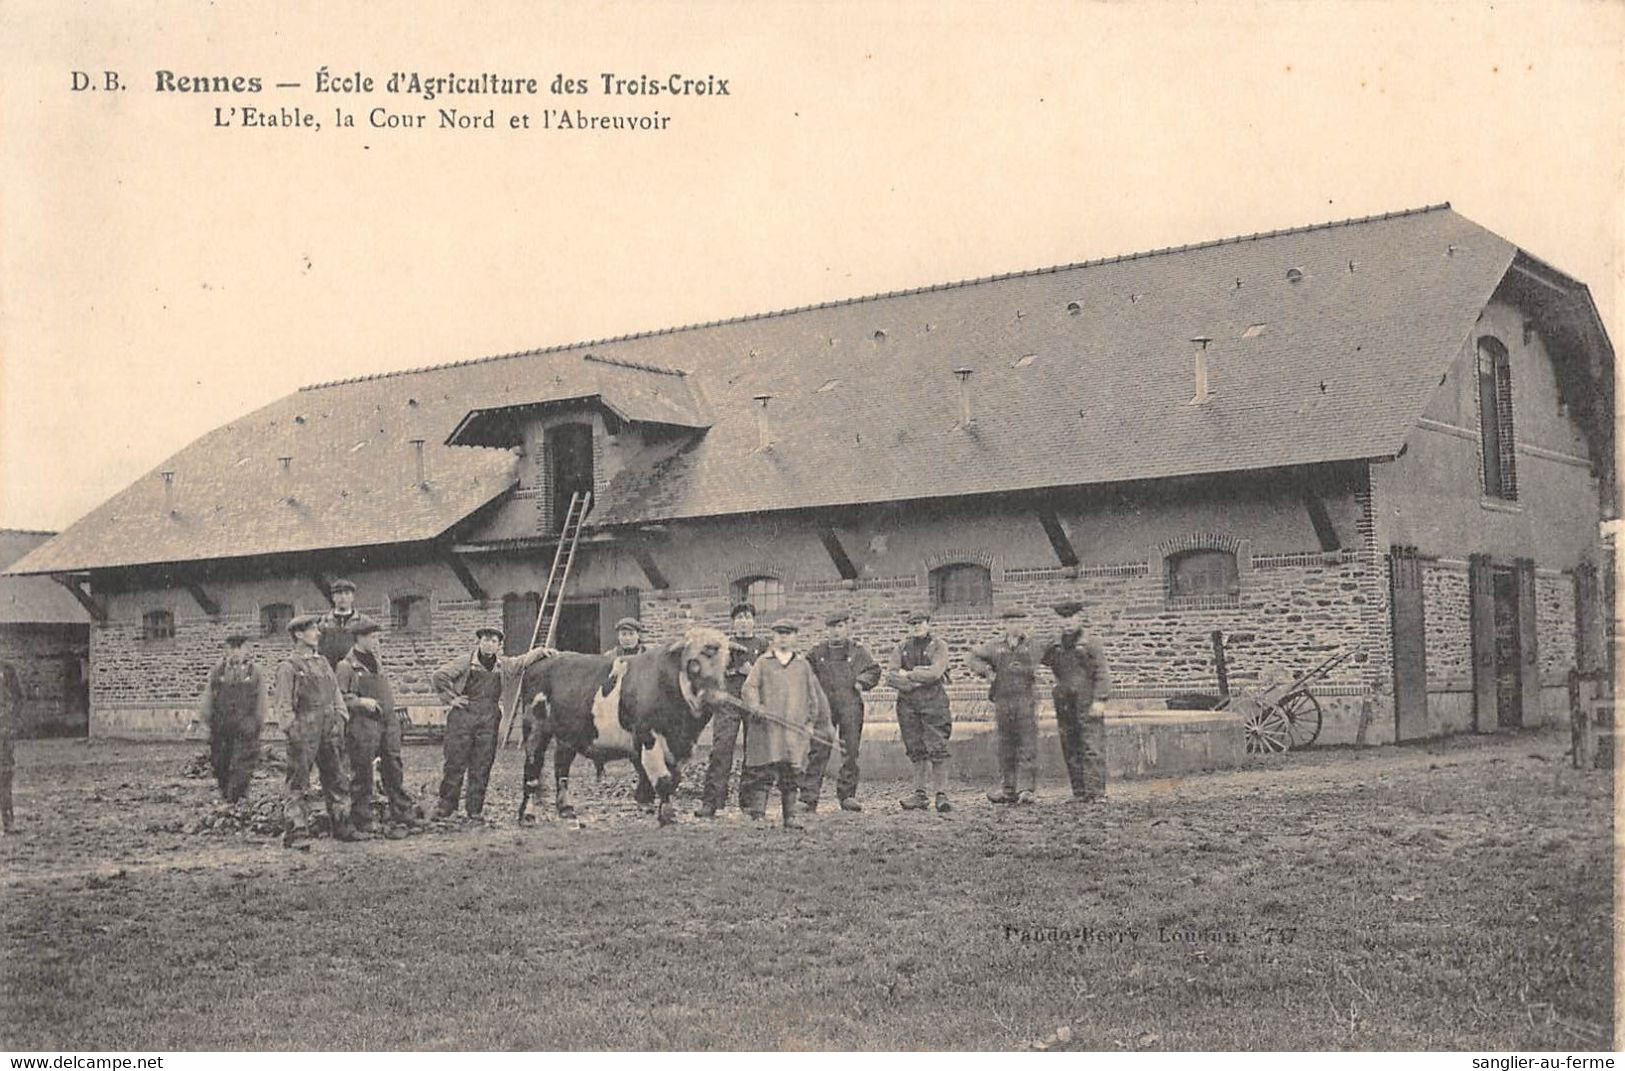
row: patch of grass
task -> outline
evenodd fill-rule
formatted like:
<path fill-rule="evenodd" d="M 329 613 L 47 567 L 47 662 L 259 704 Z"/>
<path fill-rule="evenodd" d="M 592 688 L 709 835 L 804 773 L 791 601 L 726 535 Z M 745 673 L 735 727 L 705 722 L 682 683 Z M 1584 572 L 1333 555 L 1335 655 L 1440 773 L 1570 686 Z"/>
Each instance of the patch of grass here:
<path fill-rule="evenodd" d="M 866 787 L 867 813 L 817 813 L 801 835 L 732 818 L 660 829 L 624 802 L 624 777 L 582 787 L 585 829 L 550 820 L 524 831 L 506 822 L 518 790 L 514 754 L 502 755 L 491 807 L 503 820 L 486 829 L 348 846 L 321 839 L 305 854 L 247 838 L 150 832 L 208 808 L 208 784 L 176 777 L 185 748 L 26 744 L 19 762 L 19 812 L 26 835 L 0 843 L 7 889 L 1 904 L 0 1046 L 17 1049 L 368 1048 L 1020 1048 L 1044 1037 L 1063 1048 L 1590 1048 L 1611 1042 L 1611 801 L 1607 776 L 1554 769 L 1562 746 L 1556 737 L 1521 737 L 1440 748 L 1345 752 L 1230 774 L 1114 786 L 1109 807 L 1077 811 L 1050 792 L 1040 808 L 996 809 L 967 792 L 951 817 L 898 812 L 895 786 Z M 431 777 L 438 753 L 409 748 L 409 784 Z"/>

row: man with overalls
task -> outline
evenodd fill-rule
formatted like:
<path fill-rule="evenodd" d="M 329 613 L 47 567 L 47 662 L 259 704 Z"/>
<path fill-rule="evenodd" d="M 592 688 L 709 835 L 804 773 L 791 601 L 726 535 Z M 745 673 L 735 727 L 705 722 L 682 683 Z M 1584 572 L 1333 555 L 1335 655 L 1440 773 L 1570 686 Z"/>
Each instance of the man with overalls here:
<path fill-rule="evenodd" d="M 227 637 L 224 657 L 210 670 L 197 718 L 208 729 L 212 770 L 224 801 L 235 802 L 245 797 L 260 756 L 260 741 L 268 703 L 268 694 L 260 669 L 249 657 L 246 633 L 233 633 Z"/>
<path fill-rule="evenodd" d="M 837 801 L 843 811 L 858 812 L 863 808 L 856 798 L 859 780 L 859 750 L 864 719 L 864 702 L 862 693 L 871 689 L 879 682 L 881 670 L 865 647 L 850 639 L 850 612 L 841 610 L 826 617 L 827 638 L 813 647 L 805 656 L 827 698 L 844 755 L 837 778 L 836 789 Z M 801 778 L 800 796 L 803 807 L 810 813 L 816 810 L 832 748 L 831 741 L 820 738 L 812 742 L 806 769 Z"/>
<path fill-rule="evenodd" d="M 273 714 L 287 736 L 287 760 L 284 847 L 309 837 L 309 809 L 306 799 L 312 762 L 317 766 L 327 811 L 333 823 L 333 836 L 340 841 L 358 840 L 350 818 L 350 789 L 346 766 L 344 735 L 348 714 L 332 667 L 319 652 L 320 617 L 306 614 L 291 621 L 287 627 L 296 644 L 294 652 L 278 668 L 272 696 Z"/>
<path fill-rule="evenodd" d="M 697 818 L 714 818 L 727 802 L 736 746 L 742 726 L 739 713 L 720 707 L 711 719 L 712 745 L 702 789 L 702 800 L 695 813 Z M 768 646 L 755 632 L 755 607 L 746 601 L 732 607 L 729 658 L 725 673 L 725 686 L 730 695 L 739 698 L 751 668 Z"/>
<path fill-rule="evenodd" d="M 351 817 L 357 831 L 370 832 L 373 825 L 374 759 L 378 762 L 390 823 L 416 825 L 412 800 L 405 788 L 402 757 L 402 724 L 396 713 L 392 686 L 382 667 L 378 647 L 379 624 L 369 619 L 351 627 L 354 645 L 339 664 L 335 673 L 350 716 L 346 734 L 352 785 Z"/>
<path fill-rule="evenodd" d="M 1053 697 L 1062 750 L 1075 802 L 1083 804 L 1104 802 L 1106 791 L 1104 699 L 1109 695 L 1111 686 L 1103 647 L 1097 640 L 1083 636 L 1083 605 L 1077 601 L 1063 601 L 1053 608 L 1062 621 L 1059 637 L 1047 647 L 1040 660 L 1055 675 Z"/>
<path fill-rule="evenodd" d="M 935 797 L 935 806 L 939 814 L 953 810 L 946 791 L 949 752 L 948 745 L 952 724 L 950 707 L 944 684 L 949 665 L 949 651 L 944 641 L 932 635 L 930 615 L 920 610 L 909 615 L 910 634 L 892 652 L 887 683 L 897 690 L 896 715 L 907 756 L 913 765 L 913 792 L 900 802 L 904 810 L 925 810 L 931 805 L 926 790 L 928 768 Z"/>
<path fill-rule="evenodd" d="M 1005 630 L 1004 636 L 973 649 L 966 661 L 973 672 L 992 679 L 989 695 L 994 704 L 998 757 L 1001 776 L 1001 788 L 988 792 L 988 799 L 995 804 L 1031 804 L 1036 801 L 1037 735 L 1035 688 L 1036 658 L 1024 626 L 1025 611 L 1010 608 L 1001 614 Z"/>
<path fill-rule="evenodd" d="M 475 630 L 477 645 L 472 654 L 456 656 L 434 671 L 431 680 L 436 693 L 448 709 L 444 741 L 444 769 L 435 816 L 446 819 L 456 813 L 466 773 L 467 783 L 465 806 L 468 818 L 481 821 L 486 791 L 497 748 L 497 737 L 501 719 L 501 699 L 509 682 L 515 682 L 528 666 L 554 652 L 541 646 L 519 656 L 505 656 L 500 653 L 505 634 L 500 628 L 485 626 Z"/>

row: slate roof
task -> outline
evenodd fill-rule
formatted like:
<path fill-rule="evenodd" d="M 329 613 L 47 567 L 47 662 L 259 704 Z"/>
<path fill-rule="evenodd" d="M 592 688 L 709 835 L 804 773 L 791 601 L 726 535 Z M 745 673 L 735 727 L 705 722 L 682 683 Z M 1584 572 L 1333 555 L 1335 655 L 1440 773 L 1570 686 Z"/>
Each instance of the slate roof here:
<path fill-rule="evenodd" d="M 1519 251 L 1511 243 L 1442 206 L 1250 236 L 309 387 L 208 434 L 159 467 L 175 471 L 176 517 L 166 516 L 156 470 L 18 564 L 21 571 L 52 571 L 423 540 L 438 537 L 516 482 L 510 452 L 444 444 L 470 411 L 534 404 L 582 373 L 585 355 L 688 373 L 616 375 L 612 404 L 655 406 L 647 382 L 681 379 L 688 400 L 658 402 L 710 427 L 654 470 L 622 472 L 588 523 L 607 525 L 825 505 L 902 500 L 1393 456 Z M 1212 399 L 1193 406 L 1193 343 L 1209 336 Z M 954 368 L 971 367 L 975 428 L 962 428 Z M 754 395 L 769 394 L 776 444 L 759 450 Z M 424 437 L 430 487 L 416 487 L 409 437 Z M 293 456 L 285 487 L 274 459 Z"/>
<path fill-rule="evenodd" d="M 45 577 L 20 577 L 0 575 L 0 625 L 17 624 L 88 624 L 90 618 L 82 606 L 60 585 Z M 0 529 L 0 570 L 12 565 L 30 551 L 48 541 L 55 533 L 51 532 L 11 529 Z"/>

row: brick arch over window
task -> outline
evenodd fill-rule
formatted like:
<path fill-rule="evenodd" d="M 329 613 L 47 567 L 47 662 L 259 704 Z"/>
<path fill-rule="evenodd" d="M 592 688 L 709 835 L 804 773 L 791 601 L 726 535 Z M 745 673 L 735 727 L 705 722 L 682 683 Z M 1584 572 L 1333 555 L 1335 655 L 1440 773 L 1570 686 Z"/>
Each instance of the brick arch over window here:
<path fill-rule="evenodd" d="M 987 570 L 992 581 L 996 583 L 1003 581 L 1003 564 L 1000 558 L 988 550 L 981 548 L 960 547 L 948 549 L 927 555 L 924 560 L 925 570 L 929 573 L 946 566 L 959 565 L 977 565 Z"/>
<path fill-rule="evenodd" d="M 993 578 L 990 566 L 982 563 L 956 560 L 937 565 L 928 574 L 931 606 L 934 611 L 948 613 L 974 613 L 991 611 L 993 604 Z"/>
<path fill-rule="evenodd" d="M 1235 537 L 1211 532 L 1192 532 L 1161 541 L 1154 547 L 1154 559 L 1164 560 L 1177 553 L 1194 550 L 1217 550 L 1226 551 L 1236 556 L 1239 565 L 1242 559 L 1251 555 L 1243 554 L 1248 542 Z"/>
<path fill-rule="evenodd" d="M 1233 605 L 1251 568 L 1250 541 L 1216 532 L 1190 532 L 1164 540 L 1153 547 L 1151 556 L 1153 569 L 1160 565 L 1166 601 L 1170 607 L 1189 607 Z"/>

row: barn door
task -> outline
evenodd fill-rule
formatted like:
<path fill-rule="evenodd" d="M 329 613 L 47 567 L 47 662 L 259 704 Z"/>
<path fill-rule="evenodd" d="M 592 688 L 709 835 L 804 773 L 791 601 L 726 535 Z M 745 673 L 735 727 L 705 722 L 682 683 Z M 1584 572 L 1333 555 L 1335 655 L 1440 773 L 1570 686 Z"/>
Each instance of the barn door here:
<path fill-rule="evenodd" d="M 1517 604 L 1520 639 L 1518 651 L 1519 656 L 1521 711 L 1520 724 L 1525 727 L 1536 727 L 1542 723 L 1541 687 L 1538 642 L 1538 618 L 1536 606 L 1536 585 L 1535 562 L 1530 559 L 1518 559 L 1515 567 Z"/>
<path fill-rule="evenodd" d="M 1523 674 L 1521 653 L 1522 631 L 1517 575 L 1515 570 L 1505 567 L 1493 567 L 1491 571 L 1493 599 L 1493 638 L 1494 676 L 1496 692 L 1496 728 L 1515 728 L 1522 724 L 1522 684 Z"/>
<path fill-rule="evenodd" d="M 640 590 L 635 587 L 628 587 L 617 591 L 608 592 L 600 597 L 601 648 L 606 651 L 618 645 L 615 623 L 625 617 L 640 618 Z M 652 645 L 657 639 L 645 633 L 643 637 L 644 642 Z"/>
<path fill-rule="evenodd" d="M 529 648 L 534 634 L 540 609 L 540 595 L 533 591 L 522 594 L 510 593 L 503 598 L 503 629 L 505 634 L 504 650 L 507 655 L 524 654 Z"/>
<path fill-rule="evenodd" d="M 1493 577 L 1488 557 L 1484 555 L 1474 555 L 1469 558 L 1470 621 L 1473 679 L 1475 728 L 1480 732 L 1493 732 L 1497 726 L 1497 695 L 1495 665 L 1495 627 Z"/>
<path fill-rule="evenodd" d="M 1575 652 L 1576 667 L 1582 674 L 1601 668 L 1601 661 L 1598 656 L 1601 646 L 1597 626 L 1599 619 L 1598 580 L 1596 567 L 1589 563 L 1580 563 L 1574 572 Z"/>
<path fill-rule="evenodd" d="M 1390 552 L 1390 574 L 1396 741 L 1416 740 L 1429 735 L 1427 723 L 1427 682 L 1425 652 L 1425 626 L 1421 566 L 1415 547 L 1394 546 Z"/>

